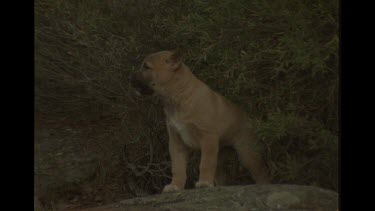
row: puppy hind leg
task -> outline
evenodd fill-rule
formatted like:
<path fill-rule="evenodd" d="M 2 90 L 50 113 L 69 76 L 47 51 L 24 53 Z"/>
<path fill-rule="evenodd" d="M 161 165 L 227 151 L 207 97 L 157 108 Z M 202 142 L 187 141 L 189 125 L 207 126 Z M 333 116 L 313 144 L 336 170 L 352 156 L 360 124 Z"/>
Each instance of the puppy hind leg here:
<path fill-rule="evenodd" d="M 234 146 L 235 149 L 243 166 L 251 172 L 253 178 L 257 184 L 268 184 L 271 182 L 269 177 L 265 163 L 262 158 L 260 154 L 255 152 L 249 145 L 247 145 L 239 143 Z"/>
<path fill-rule="evenodd" d="M 226 185 L 226 181 L 225 166 L 225 159 L 226 155 L 225 150 L 227 149 L 220 149 L 218 156 L 217 166 L 215 174 L 214 182 L 216 186 L 222 186 Z"/>

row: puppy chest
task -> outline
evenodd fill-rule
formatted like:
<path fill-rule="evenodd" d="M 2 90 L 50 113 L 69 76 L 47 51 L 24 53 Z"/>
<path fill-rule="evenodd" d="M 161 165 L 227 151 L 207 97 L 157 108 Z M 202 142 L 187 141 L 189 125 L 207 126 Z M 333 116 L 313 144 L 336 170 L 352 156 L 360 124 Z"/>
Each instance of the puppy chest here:
<path fill-rule="evenodd" d="M 198 139 L 197 141 L 198 135 L 198 134 L 197 130 L 194 125 L 190 124 L 183 123 L 175 120 L 176 119 L 170 119 L 170 123 L 172 127 L 176 130 L 182 140 L 185 144 L 186 145 L 191 148 L 199 148 Z"/>

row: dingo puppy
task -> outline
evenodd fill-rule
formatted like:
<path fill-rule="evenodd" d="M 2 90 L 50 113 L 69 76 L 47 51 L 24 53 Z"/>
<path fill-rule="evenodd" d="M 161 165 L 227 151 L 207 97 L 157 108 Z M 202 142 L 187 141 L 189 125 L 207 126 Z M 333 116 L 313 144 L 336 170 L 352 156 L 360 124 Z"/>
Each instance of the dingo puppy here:
<path fill-rule="evenodd" d="M 136 89 L 139 94 L 146 95 L 159 95 L 163 101 L 169 139 L 169 148 L 172 164 L 172 173 L 173 177 L 171 183 L 165 186 L 163 192 L 183 190 L 187 179 L 186 170 L 189 149 L 201 150 L 200 172 L 199 179 L 195 186 L 198 188 L 203 187 L 211 187 L 220 182 L 221 172 L 217 170 L 219 151 L 220 147 L 227 146 L 232 146 L 238 154 L 242 164 L 251 172 L 253 177 L 257 183 L 265 184 L 270 182 L 266 167 L 260 155 L 254 151 L 255 136 L 251 130 L 246 113 L 227 99 L 211 89 L 203 82 L 194 76 L 190 69 L 183 62 L 180 53 L 168 51 L 162 51 L 149 55 L 145 58 L 140 71 L 130 76 L 131 83 Z"/>

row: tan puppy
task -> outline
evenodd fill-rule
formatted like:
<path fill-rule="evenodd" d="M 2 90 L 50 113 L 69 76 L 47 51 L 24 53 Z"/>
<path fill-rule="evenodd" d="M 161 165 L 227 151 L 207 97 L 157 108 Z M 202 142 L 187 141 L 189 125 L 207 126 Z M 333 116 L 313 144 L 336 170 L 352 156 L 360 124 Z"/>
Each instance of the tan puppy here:
<path fill-rule="evenodd" d="M 217 171 L 219 148 L 225 146 L 231 146 L 236 150 L 243 165 L 251 172 L 256 183 L 269 183 L 269 179 L 266 168 L 262 160 L 261 156 L 254 151 L 255 140 L 250 127 L 246 113 L 219 94 L 210 89 L 205 83 L 195 77 L 189 68 L 182 61 L 181 56 L 178 52 L 162 51 L 147 56 L 144 60 L 140 71 L 135 74 L 130 76 L 131 82 L 140 94 L 145 95 L 155 94 L 161 96 L 164 106 L 169 137 L 169 149 L 172 162 L 172 172 L 173 176 L 171 184 L 165 186 L 163 192 L 177 191 L 184 189 L 187 177 L 186 170 L 189 149 L 201 150 L 200 175 L 195 187 L 210 187 L 214 185 L 214 181 L 219 184 L 222 177 L 219 170 Z"/>

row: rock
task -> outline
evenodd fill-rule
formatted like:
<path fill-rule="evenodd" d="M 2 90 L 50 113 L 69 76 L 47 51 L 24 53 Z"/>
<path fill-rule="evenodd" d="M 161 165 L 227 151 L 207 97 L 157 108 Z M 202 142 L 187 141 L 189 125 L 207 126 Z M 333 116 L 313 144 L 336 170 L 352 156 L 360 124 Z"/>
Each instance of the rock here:
<path fill-rule="evenodd" d="M 96 196 L 95 199 L 96 202 L 101 202 L 102 200 L 103 199 L 99 196 Z"/>
<path fill-rule="evenodd" d="M 111 211 L 132 210 L 155 210 L 159 211 L 164 210 L 224 210 L 263 210 L 282 209 L 283 211 L 292 210 L 338 210 L 338 195 L 336 192 L 311 186 L 287 185 L 249 185 L 247 186 L 235 186 L 219 187 L 200 189 L 186 190 L 182 192 L 162 194 L 148 197 L 131 199 L 104 206 L 91 208 L 81 209 L 85 211 L 92 211 L 107 210 Z"/>
<path fill-rule="evenodd" d="M 97 158 L 95 153 L 85 151 L 82 146 L 81 141 L 79 141 L 75 131 L 69 130 L 60 130 L 43 128 L 36 131 L 35 152 L 35 167 L 34 171 L 35 177 L 35 195 L 48 203 L 52 200 L 54 192 L 55 193 L 63 192 L 63 190 L 70 190 L 77 188 L 77 184 L 81 184 L 89 180 L 94 177 L 97 171 Z"/>
<path fill-rule="evenodd" d="M 298 205 L 300 202 L 300 201 L 299 197 L 289 192 L 284 191 L 282 192 L 276 192 L 272 193 L 267 197 L 266 204 L 268 207 L 273 208 L 282 209 L 290 207 L 294 205 Z"/>

